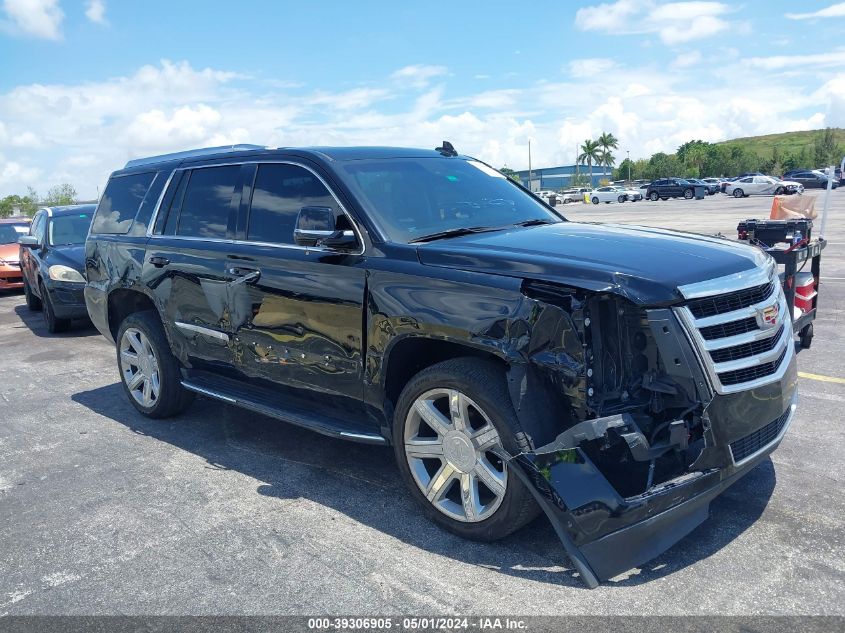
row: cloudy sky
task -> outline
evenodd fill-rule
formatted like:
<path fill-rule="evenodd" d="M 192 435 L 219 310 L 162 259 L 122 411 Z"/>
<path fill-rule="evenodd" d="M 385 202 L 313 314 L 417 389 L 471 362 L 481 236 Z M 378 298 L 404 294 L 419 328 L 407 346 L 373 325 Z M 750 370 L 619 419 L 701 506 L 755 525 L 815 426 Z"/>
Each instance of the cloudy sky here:
<path fill-rule="evenodd" d="M 535 167 L 573 162 L 576 144 L 607 129 L 622 140 L 616 156 L 646 157 L 657 151 L 671 151 L 692 138 L 711 140 L 845 124 L 845 2 L 758 0 L 735 2 L 632 0 L 608 2 L 430 0 L 426 2 L 238 0 L 0 0 L 0 196 L 71 181 L 83 197 L 93 197 L 111 172 L 130 158 L 196 147 L 244 142 L 274 146 L 380 144 L 431 147 L 448 138 L 461 151 L 500 166 L 527 168 L 527 142 L 531 139 Z"/>

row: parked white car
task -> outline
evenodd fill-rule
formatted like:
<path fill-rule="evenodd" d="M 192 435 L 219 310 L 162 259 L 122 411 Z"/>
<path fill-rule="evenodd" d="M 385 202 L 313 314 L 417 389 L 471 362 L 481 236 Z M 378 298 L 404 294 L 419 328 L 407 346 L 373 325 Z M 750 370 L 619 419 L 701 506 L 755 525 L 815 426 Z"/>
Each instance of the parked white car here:
<path fill-rule="evenodd" d="M 725 187 L 725 193 L 738 198 L 753 195 L 780 195 L 788 193 L 803 193 L 804 187 L 799 182 L 785 180 L 781 180 L 768 176 L 749 176 L 727 183 Z"/>
<path fill-rule="evenodd" d="M 627 200 L 627 196 L 624 190 L 618 189 L 613 186 L 605 186 L 592 190 L 589 194 L 589 199 L 593 204 L 617 202 L 622 203 Z"/>
<path fill-rule="evenodd" d="M 581 193 L 576 189 L 568 189 L 570 190 L 565 190 L 558 194 L 558 199 L 562 201 L 562 203 L 566 204 L 574 202 L 583 200 L 583 193 Z"/>
<path fill-rule="evenodd" d="M 639 189 L 629 187 L 621 186 L 613 186 L 616 190 L 622 192 L 626 196 L 626 200 L 634 202 L 643 200 L 644 195 Z"/>

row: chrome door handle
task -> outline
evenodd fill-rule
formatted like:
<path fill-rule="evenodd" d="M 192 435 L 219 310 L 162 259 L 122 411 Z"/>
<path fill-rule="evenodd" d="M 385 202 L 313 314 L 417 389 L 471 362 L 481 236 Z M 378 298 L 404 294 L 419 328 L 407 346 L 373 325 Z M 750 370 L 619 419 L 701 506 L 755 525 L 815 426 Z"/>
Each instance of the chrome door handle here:
<path fill-rule="evenodd" d="M 256 281 L 260 278 L 261 274 L 260 270 L 236 267 L 231 267 L 226 270 L 227 273 L 238 278 L 229 283 L 238 284 L 250 283 Z"/>

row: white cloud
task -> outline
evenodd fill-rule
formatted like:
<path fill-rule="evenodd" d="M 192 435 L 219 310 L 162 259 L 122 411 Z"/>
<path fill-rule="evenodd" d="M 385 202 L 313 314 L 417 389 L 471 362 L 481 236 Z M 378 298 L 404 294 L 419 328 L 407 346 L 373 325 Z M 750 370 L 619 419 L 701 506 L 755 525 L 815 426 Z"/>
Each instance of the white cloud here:
<path fill-rule="evenodd" d="M 568 65 L 568 71 L 571 76 L 576 78 L 591 77 L 609 71 L 617 65 L 614 60 L 606 58 L 586 58 L 573 60 Z"/>
<path fill-rule="evenodd" d="M 3 0 L 3 9 L 9 22 L 3 25 L 5 30 L 14 34 L 22 34 L 44 39 L 56 40 L 61 39 L 61 24 L 65 16 L 59 5 L 58 0 Z"/>
<path fill-rule="evenodd" d="M 778 70 L 790 68 L 798 68 L 802 73 L 806 71 L 808 67 L 838 67 L 845 66 L 845 47 L 826 53 L 798 55 L 786 55 L 763 57 L 756 57 L 749 59 L 747 63 L 753 67 L 768 70 Z"/>
<path fill-rule="evenodd" d="M 672 66 L 676 68 L 685 68 L 699 64 L 703 60 L 700 51 L 695 50 L 679 54 L 672 62 Z"/>
<path fill-rule="evenodd" d="M 402 84 L 417 88 L 424 88 L 436 77 L 446 75 L 448 71 L 447 67 L 434 65 L 424 65 L 418 64 L 406 66 L 394 72 L 391 76 L 392 79 Z"/>
<path fill-rule="evenodd" d="M 584 31 L 597 31 L 612 35 L 625 34 L 657 34 L 665 44 L 674 45 L 690 41 L 707 38 L 730 29 L 732 24 L 723 17 L 732 11 L 731 6 L 722 2 L 698 1 L 672 2 L 661 4 L 653 0 L 620 0 L 616 2 L 581 8 L 576 12 L 575 21 L 576 27 Z"/>
<path fill-rule="evenodd" d="M 817 11 L 806 13 L 788 13 L 784 16 L 793 20 L 803 20 L 833 17 L 845 17 L 845 2 L 839 2 Z"/>
<path fill-rule="evenodd" d="M 606 130 L 620 138 L 619 158 L 629 149 L 634 159 L 659 151 L 670 152 L 692 138 L 715 141 L 728 138 L 845 123 L 845 73 L 827 72 L 823 79 L 806 78 L 799 84 L 777 80 L 764 68 L 747 74 L 742 83 L 711 83 L 705 92 L 700 89 L 701 78 L 671 66 L 635 68 L 619 63 L 594 75 L 535 83 L 503 79 L 498 91 L 441 85 L 422 88 L 384 76 L 381 87 L 353 86 L 337 91 L 292 87 L 284 81 L 262 82 L 218 69 L 198 69 L 185 62 L 162 61 L 121 77 L 85 83 L 20 85 L 0 95 L 0 146 L 8 156 L 0 158 L 0 196 L 25 192 L 28 184 L 42 191 L 62 181 L 72 182 L 83 197 L 92 198 L 110 173 L 131 158 L 205 146 L 247 142 L 278 146 L 337 145 L 390 145 L 434 147 L 445 138 L 453 142 L 458 150 L 495 164 L 520 169 L 527 167 L 527 141 L 531 137 L 534 166 L 572 163 L 578 145 Z"/>
<path fill-rule="evenodd" d="M 106 4 L 105 6 L 105 0 L 87 0 L 85 14 L 88 19 L 92 22 L 103 25 L 108 23 L 105 17 Z"/>

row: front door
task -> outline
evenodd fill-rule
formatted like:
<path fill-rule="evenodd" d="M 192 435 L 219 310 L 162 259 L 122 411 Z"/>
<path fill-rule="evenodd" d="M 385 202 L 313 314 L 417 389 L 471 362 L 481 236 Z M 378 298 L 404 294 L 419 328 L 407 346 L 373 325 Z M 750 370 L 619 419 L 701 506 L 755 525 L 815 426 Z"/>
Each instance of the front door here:
<path fill-rule="evenodd" d="M 343 221 L 352 222 L 320 177 L 308 167 L 290 163 L 257 164 L 252 187 L 245 186 L 238 228 L 238 238 L 228 251 L 226 270 L 229 280 L 227 316 L 234 339 L 235 362 L 245 379 L 257 385 L 272 389 L 281 384 L 318 409 L 345 412 L 351 423 L 363 421 L 362 395 L 363 383 L 363 316 L 366 274 L 360 244 L 344 253 L 297 246 L 294 241 L 294 227 L 300 208 L 308 206 L 332 207 Z"/>

